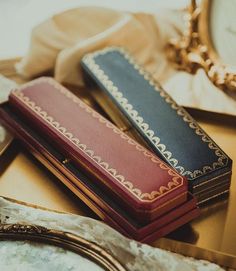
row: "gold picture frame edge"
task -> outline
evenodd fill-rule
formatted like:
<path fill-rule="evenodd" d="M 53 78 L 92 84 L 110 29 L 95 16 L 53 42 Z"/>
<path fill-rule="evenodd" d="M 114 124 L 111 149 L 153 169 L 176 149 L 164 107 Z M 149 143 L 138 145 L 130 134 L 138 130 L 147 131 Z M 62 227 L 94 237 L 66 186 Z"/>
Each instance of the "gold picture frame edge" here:
<path fill-rule="evenodd" d="M 79 236 L 75 234 L 58 230 L 50 229 L 42 226 L 30 224 L 0 224 L 0 241 L 32 241 L 39 242 L 44 244 L 51 245 L 63 248 L 89 259 L 100 266 L 105 270 L 110 271 L 126 271 L 126 268 L 110 253 L 105 249 L 98 245 Z"/>
<path fill-rule="evenodd" d="M 213 44 L 213 41 L 210 34 L 210 26 L 211 28 L 210 21 L 210 16 L 213 0 L 201 0 L 200 9 L 199 19 L 198 26 L 199 37 L 202 43 L 202 45 L 206 45 L 209 56 L 213 63 L 217 65 L 225 66 L 222 62 L 221 58 L 219 57 Z"/>

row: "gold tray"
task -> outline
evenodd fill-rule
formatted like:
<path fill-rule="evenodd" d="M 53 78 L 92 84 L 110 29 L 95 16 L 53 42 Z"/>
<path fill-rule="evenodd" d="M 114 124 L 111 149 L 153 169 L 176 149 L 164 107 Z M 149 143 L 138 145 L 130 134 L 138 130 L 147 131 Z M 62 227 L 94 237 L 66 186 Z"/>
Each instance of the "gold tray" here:
<path fill-rule="evenodd" d="M 185 255 L 208 260 L 216 263 L 222 266 L 236 269 L 236 214 L 235 210 L 236 202 L 236 164 L 234 164 L 230 196 L 228 199 L 222 199 L 210 205 L 203 207 L 201 216 L 190 224 L 184 226 L 172 233 L 166 238 L 162 238 L 153 243 L 153 246 L 164 248 Z M 67 189 L 51 174 L 42 166 L 28 153 L 13 143 L 1 158 L 0 169 L 0 195 L 58 211 L 72 213 L 97 218 L 86 206 Z M 227 118 L 221 115 L 209 114 L 205 112 L 191 111 L 191 113 L 204 129 L 235 162 L 236 160 L 236 120 Z M 0 73 L 20 84 L 26 82 L 15 73 L 14 65 L 19 59 L 8 60 L 0 61 Z M 83 99 L 88 103 L 94 107 L 95 105 L 92 98 L 88 94 L 85 89 L 78 89 L 68 86 L 74 91 Z"/>

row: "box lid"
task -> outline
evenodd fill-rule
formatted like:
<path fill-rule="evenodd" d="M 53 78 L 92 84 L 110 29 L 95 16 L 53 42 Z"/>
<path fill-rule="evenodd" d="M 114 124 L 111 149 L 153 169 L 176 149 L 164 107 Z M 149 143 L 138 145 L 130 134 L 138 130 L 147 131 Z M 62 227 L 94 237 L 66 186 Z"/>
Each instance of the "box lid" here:
<path fill-rule="evenodd" d="M 157 157 L 123 133 L 108 121 L 65 88 L 52 79 L 48 78 L 41 78 L 24 85 L 10 94 L 9 101 L 11 107 L 18 111 L 38 132 L 46 134 L 49 140 L 61 150 L 62 150 L 66 157 L 70 159 L 75 163 L 80 165 L 94 177 L 94 181 L 98 182 L 106 191 L 112 194 L 129 210 L 136 214 L 160 211 L 159 206 L 163 206 L 167 207 L 170 201 L 169 209 L 173 208 L 173 198 L 176 198 L 178 205 L 187 199 L 181 197 L 181 202 L 179 202 L 179 195 L 187 191 L 186 179 L 180 175 L 168 166 Z"/>
<path fill-rule="evenodd" d="M 183 216 L 187 213 L 197 209 L 196 204 L 196 200 L 189 194 L 186 202 L 177 206 L 151 222 L 145 223 L 140 217 L 140 221 L 134 220 L 130 215 L 125 208 L 121 209 L 118 203 L 114 202 L 113 197 L 106 193 L 96 186 L 96 182 L 91 182 L 91 179 L 81 172 L 79 167 L 74 166 L 70 163 L 64 164 L 62 162 L 63 157 L 59 151 L 52 147 L 43 134 L 39 134 L 22 120 L 18 115 L 18 114 L 10 109 L 8 104 L 0 106 L 0 112 L 1 120 L 7 128 L 11 130 L 18 139 L 20 139 L 30 152 L 66 185 L 72 191 L 78 196 L 97 214 L 110 225 L 114 226 L 108 218 L 108 216 L 119 224 L 134 238 L 143 238 L 149 234 L 153 234 L 161 228 L 168 224 L 173 222 Z M 95 203 L 97 208 L 93 208 Z M 96 210 L 99 206 L 100 211 Z"/>
<path fill-rule="evenodd" d="M 217 144 L 210 138 L 190 115 L 186 111 L 183 107 L 179 106 L 147 72 L 122 48 L 110 47 L 99 51 L 85 55 L 81 63 L 84 70 L 111 100 L 117 107 L 155 153 L 158 156 L 174 168 L 181 174 L 187 177 L 191 186 L 212 178 L 212 175 L 217 175 L 216 171 L 225 168 L 226 171 L 230 172 L 232 164 L 231 160 Z"/>

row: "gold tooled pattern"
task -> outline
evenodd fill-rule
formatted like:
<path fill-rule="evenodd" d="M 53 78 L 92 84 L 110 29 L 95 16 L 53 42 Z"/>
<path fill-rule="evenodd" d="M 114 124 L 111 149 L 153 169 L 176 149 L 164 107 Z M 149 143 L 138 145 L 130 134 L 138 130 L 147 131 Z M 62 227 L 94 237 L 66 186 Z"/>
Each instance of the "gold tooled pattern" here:
<path fill-rule="evenodd" d="M 225 166 L 228 162 L 228 158 L 224 152 L 220 149 L 200 127 L 194 119 L 188 114 L 186 110 L 176 104 L 176 102 L 163 90 L 159 84 L 152 79 L 151 75 L 135 62 L 135 61 L 123 48 L 115 47 L 104 48 L 103 50 L 88 54 L 83 58 L 83 62 L 87 65 L 99 80 L 124 109 L 160 152 L 164 156 L 171 166 L 175 168 L 181 174 L 188 177 L 189 180 L 192 180 L 216 169 Z M 173 157 L 171 151 L 167 150 L 167 146 L 162 143 L 160 138 L 149 128 L 149 125 L 138 112 L 123 95 L 121 91 L 119 90 L 96 62 L 95 59 L 97 56 L 105 54 L 112 51 L 117 51 L 121 53 L 125 58 L 148 82 L 171 107 L 176 110 L 177 114 L 183 118 L 184 122 L 188 123 L 189 127 L 194 130 L 197 135 L 201 137 L 202 141 L 206 143 L 210 149 L 214 150 L 217 160 L 211 165 L 204 165 L 201 169 L 197 169 L 192 172 L 179 165 L 179 161 Z"/>
<path fill-rule="evenodd" d="M 172 191 L 183 185 L 183 177 L 163 163 L 149 151 L 135 141 L 130 138 L 111 123 L 79 99 L 73 94 L 65 88 L 53 80 L 49 78 L 40 78 L 24 85 L 17 90 L 11 94 L 15 96 L 19 99 L 28 107 L 32 110 L 39 116 L 46 121 L 49 125 L 53 127 L 61 134 L 65 137 L 76 146 L 84 153 L 88 156 L 97 164 L 101 167 L 110 175 L 114 178 L 124 187 L 129 191 L 137 198 L 141 201 L 146 201 L 150 202 L 155 200 Z M 55 121 L 51 116 L 34 102 L 21 91 L 28 87 L 41 83 L 42 82 L 46 82 L 50 84 L 68 98 L 85 110 L 100 122 L 104 124 L 107 128 L 111 129 L 124 140 L 125 140 L 149 159 L 154 163 L 158 165 L 161 169 L 166 170 L 171 177 L 171 181 L 167 183 L 167 186 L 160 186 L 157 190 L 150 193 L 144 193 L 139 189 L 135 187 L 130 181 L 126 180 L 124 176 L 118 173 L 116 169 L 112 168 L 107 162 L 103 161 L 101 157 L 96 154 L 71 133 L 64 127 L 61 126 L 59 122 Z"/>

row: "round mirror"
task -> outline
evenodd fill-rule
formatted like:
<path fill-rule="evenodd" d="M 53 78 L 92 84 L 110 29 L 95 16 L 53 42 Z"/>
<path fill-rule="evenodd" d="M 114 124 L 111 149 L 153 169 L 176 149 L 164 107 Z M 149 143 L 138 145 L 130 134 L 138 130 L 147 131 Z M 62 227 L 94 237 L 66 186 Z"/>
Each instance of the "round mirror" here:
<path fill-rule="evenodd" d="M 208 47 L 210 56 L 217 58 L 225 67 L 229 66 L 235 69 L 236 67 L 236 56 L 235 52 L 236 44 L 236 18 L 235 14 L 236 8 L 236 0 L 229 0 L 225 1 L 219 0 L 202 0 L 200 17 L 199 21 L 199 25 L 200 37 L 203 42 Z"/>
<path fill-rule="evenodd" d="M 100 271 L 104 270 L 111 271 L 125 271 L 125 268 L 108 252 L 95 244 L 73 234 L 47 229 L 43 227 L 32 225 L 21 225 L 17 224 L 11 225 L 0 225 L 0 256 L 1 270 L 21 270 L 34 271 L 41 270 L 74 271 L 79 270 L 84 271 L 88 270 L 95 271 Z"/>
<path fill-rule="evenodd" d="M 202 47 L 206 46 L 206 50 L 203 55 L 202 53 L 204 66 L 209 77 L 215 85 L 226 91 L 236 91 L 236 56 L 235 52 L 236 44 L 236 15 L 235 17 L 236 4 L 236 0 L 229 0 L 225 1 L 219 0 L 202 0 L 200 3 L 200 11 L 199 15 L 198 28 L 200 43 Z"/>

